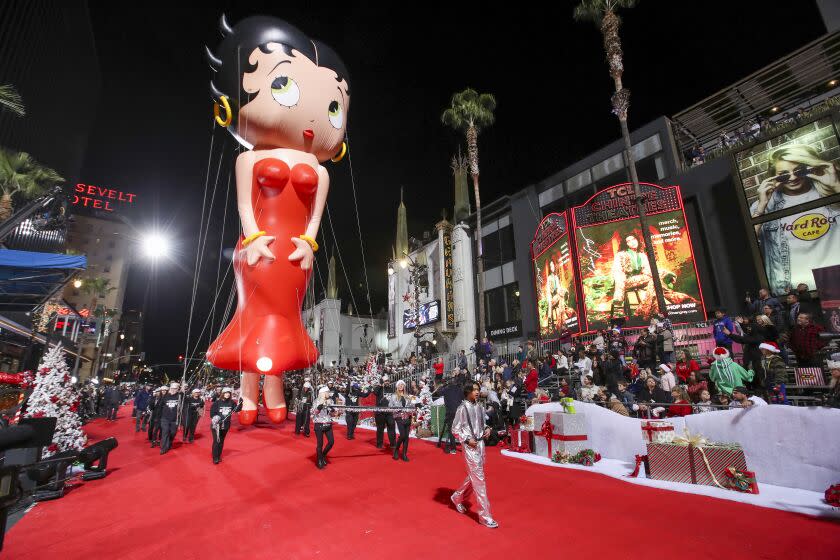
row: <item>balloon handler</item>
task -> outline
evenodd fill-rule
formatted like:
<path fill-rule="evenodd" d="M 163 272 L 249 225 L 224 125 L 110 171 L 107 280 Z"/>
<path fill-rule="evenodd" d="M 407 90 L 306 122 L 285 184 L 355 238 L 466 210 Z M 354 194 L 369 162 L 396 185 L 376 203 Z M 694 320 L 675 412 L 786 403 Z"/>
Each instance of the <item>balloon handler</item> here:
<path fill-rule="evenodd" d="M 328 463 L 327 458 L 328 453 L 334 445 L 334 438 L 332 426 L 335 417 L 340 416 L 340 411 L 330 407 L 336 403 L 330 397 L 331 390 L 325 386 L 321 386 L 318 391 L 318 395 L 315 404 L 315 411 L 312 417 L 313 421 L 316 438 L 316 443 L 317 467 L 321 469 L 325 468 Z M 324 439 L 328 440 L 325 448 L 324 446 Z"/>
<path fill-rule="evenodd" d="M 239 410 L 240 406 L 232 400 L 232 389 L 226 386 L 222 391 L 222 397 L 212 404 L 210 413 L 211 421 L 211 431 L 213 439 L 212 450 L 213 463 L 216 464 L 220 463 L 226 435 L 230 427 L 230 421 L 231 415 Z"/>

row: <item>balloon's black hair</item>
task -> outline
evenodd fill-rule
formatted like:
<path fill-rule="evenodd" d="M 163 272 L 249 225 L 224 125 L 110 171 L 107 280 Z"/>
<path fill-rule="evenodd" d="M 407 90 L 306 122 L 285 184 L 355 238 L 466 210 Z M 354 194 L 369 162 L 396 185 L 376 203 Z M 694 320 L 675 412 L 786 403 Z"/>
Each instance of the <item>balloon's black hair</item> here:
<path fill-rule="evenodd" d="M 246 105 L 254 95 L 243 90 L 242 81 L 244 74 L 253 72 L 257 67 L 249 62 L 250 54 L 257 48 L 266 53 L 270 52 L 268 43 L 279 43 L 287 56 L 294 56 L 293 50 L 307 57 L 318 66 L 327 68 L 336 72 L 336 82 L 349 81 L 349 75 L 343 62 L 329 46 L 319 41 L 311 39 L 304 33 L 290 24 L 278 18 L 267 16 L 254 16 L 246 18 L 231 27 L 223 14 L 220 19 L 220 30 L 224 38 L 215 52 L 206 47 L 206 57 L 215 75 L 210 84 L 211 94 L 216 102 L 223 96 L 228 96 L 236 121 L 239 105 Z"/>

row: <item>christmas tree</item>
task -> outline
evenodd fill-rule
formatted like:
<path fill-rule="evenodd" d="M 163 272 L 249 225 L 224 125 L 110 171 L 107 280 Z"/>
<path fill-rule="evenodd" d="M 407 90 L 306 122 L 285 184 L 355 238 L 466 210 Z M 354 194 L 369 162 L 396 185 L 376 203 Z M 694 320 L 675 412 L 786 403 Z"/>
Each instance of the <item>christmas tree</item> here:
<path fill-rule="evenodd" d="M 421 382 L 421 387 L 419 397 L 420 407 L 417 412 L 416 417 L 416 429 L 431 430 L 431 405 L 433 400 L 431 391 L 425 382 Z"/>
<path fill-rule="evenodd" d="M 71 383 L 71 377 L 66 363 L 64 350 L 58 344 L 47 352 L 37 370 L 34 381 L 34 389 L 27 402 L 26 417 L 36 418 L 47 417 L 55 417 L 57 421 L 55 433 L 51 445 L 45 448 L 43 457 L 48 457 L 56 453 L 68 450 L 79 450 L 84 447 L 87 439 L 81 428 L 81 422 L 77 412 L 79 405 L 79 395 Z"/>

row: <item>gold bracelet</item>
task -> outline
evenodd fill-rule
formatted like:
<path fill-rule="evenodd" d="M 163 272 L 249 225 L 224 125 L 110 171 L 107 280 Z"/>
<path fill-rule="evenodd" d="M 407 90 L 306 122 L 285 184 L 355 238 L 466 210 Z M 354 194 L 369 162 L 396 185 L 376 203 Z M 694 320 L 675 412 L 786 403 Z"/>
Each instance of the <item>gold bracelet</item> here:
<path fill-rule="evenodd" d="M 242 245 L 243 249 L 245 247 L 256 239 L 267 234 L 266 233 L 265 231 L 258 231 L 258 232 L 247 237 L 242 241 Z"/>
<path fill-rule="evenodd" d="M 315 239 L 307 235 L 303 234 L 298 236 L 300 240 L 306 241 L 311 247 L 313 251 L 313 252 L 317 252 L 319 248 L 319 246 Z"/>

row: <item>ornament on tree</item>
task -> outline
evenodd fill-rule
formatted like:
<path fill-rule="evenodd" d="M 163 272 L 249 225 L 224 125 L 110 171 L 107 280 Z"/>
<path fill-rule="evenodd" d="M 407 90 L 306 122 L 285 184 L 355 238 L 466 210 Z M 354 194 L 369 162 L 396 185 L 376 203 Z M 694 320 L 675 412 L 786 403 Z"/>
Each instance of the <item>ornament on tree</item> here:
<path fill-rule="evenodd" d="M 28 400 L 26 416 L 34 418 L 53 417 L 57 419 L 56 428 L 51 445 L 45 448 L 43 456 L 48 457 L 56 453 L 71 450 L 81 450 L 85 445 L 87 438 L 82 430 L 80 418 L 75 412 L 78 408 L 79 394 L 69 381 L 69 375 L 63 348 L 59 345 L 47 351 L 38 369 L 39 374 L 34 380 L 34 389 Z"/>

